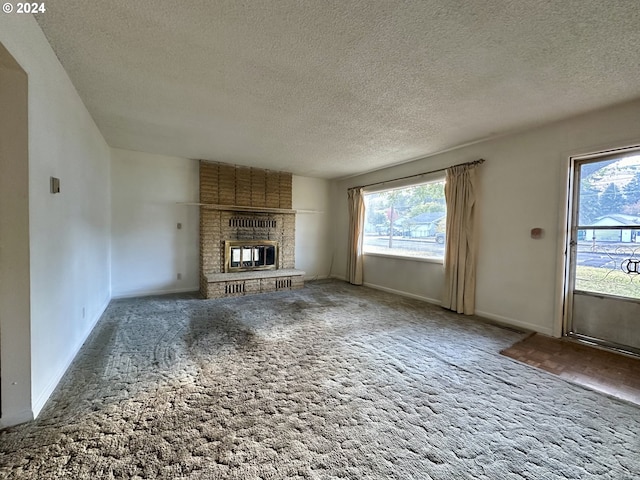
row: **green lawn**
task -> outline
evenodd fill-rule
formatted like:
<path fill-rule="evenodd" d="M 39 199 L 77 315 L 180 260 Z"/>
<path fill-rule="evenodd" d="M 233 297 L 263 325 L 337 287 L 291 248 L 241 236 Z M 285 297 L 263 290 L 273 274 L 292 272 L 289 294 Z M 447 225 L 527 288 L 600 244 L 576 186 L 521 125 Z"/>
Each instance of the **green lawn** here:
<path fill-rule="evenodd" d="M 620 270 L 613 270 L 602 268 L 583 266 L 576 266 L 576 290 L 581 290 L 589 292 L 600 293 L 635 298 L 640 300 L 640 275 L 633 275 L 627 274 Z"/>

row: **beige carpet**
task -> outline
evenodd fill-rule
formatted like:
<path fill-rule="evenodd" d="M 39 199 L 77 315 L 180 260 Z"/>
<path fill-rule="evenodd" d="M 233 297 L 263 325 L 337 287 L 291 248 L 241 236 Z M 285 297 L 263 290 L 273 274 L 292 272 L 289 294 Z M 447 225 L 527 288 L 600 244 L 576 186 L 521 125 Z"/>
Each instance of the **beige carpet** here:
<path fill-rule="evenodd" d="M 640 478 L 640 408 L 574 385 L 498 354 L 525 335 L 452 314 L 427 304 L 335 281 L 312 282 L 304 290 L 235 299 L 203 301 L 186 295 L 114 301 L 38 420 L 0 433 L 0 478 L 22 479 L 149 478 L 242 479 L 625 479 Z"/>

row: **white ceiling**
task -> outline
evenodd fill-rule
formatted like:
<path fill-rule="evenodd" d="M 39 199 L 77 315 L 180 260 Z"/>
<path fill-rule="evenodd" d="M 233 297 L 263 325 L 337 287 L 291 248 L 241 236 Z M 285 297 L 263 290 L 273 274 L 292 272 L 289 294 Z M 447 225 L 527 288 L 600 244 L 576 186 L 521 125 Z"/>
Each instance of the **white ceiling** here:
<path fill-rule="evenodd" d="M 640 6 L 637 0 L 222 0 L 46 0 L 47 12 L 35 16 L 108 143 L 113 147 L 289 171 L 301 175 L 332 178 L 375 169 L 424 156 L 479 139 L 514 131 L 640 97 Z"/>

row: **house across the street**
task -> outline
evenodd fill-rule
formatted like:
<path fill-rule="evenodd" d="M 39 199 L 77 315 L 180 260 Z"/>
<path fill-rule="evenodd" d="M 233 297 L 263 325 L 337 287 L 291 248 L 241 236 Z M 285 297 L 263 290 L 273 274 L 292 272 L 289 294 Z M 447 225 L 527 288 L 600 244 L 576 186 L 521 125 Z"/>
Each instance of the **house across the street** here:
<path fill-rule="evenodd" d="M 435 236 L 438 233 L 444 232 L 444 225 L 439 225 L 444 221 L 446 213 L 444 212 L 428 212 L 426 213 L 422 213 L 409 219 L 408 223 L 410 236 L 418 238 L 431 237 Z"/>
<path fill-rule="evenodd" d="M 606 230 L 594 229 L 584 229 L 584 239 L 589 241 L 593 240 L 607 242 L 612 242 L 631 243 L 640 242 L 640 231 L 636 230 L 604 229 Z M 640 220 L 640 218 L 635 216 L 623 214 L 613 214 L 600 217 L 597 221 L 593 223 L 593 226 L 614 226 L 637 225 Z"/>

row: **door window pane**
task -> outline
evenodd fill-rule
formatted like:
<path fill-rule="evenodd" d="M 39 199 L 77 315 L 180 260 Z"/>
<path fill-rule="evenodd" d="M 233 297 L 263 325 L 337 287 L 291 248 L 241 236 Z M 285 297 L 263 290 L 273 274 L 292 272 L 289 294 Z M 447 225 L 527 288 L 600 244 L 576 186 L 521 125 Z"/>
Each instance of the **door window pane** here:
<path fill-rule="evenodd" d="M 640 299 L 640 236 L 640 155 L 583 163 L 580 167 L 580 186 L 578 202 L 579 227 L 577 232 L 576 271 L 575 288 L 582 291 Z"/>

